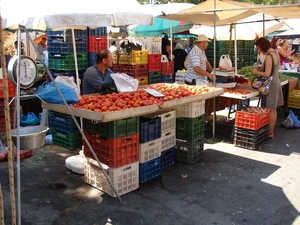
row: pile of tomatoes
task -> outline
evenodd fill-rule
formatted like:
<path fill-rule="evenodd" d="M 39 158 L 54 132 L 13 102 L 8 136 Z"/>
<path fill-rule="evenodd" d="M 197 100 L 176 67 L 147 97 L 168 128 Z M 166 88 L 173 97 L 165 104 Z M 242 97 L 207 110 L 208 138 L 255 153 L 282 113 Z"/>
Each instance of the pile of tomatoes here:
<path fill-rule="evenodd" d="M 243 89 L 236 89 L 228 88 L 224 88 L 224 92 L 231 93 L 229 94 L 234 94 L 245 95 L 246 93 L 246 95 L 251 93 L 250 91 Z"/>
<path fill-rule="evenodd" d="M 213 89 L 212 88 L 201 86 L 178 85 L 174 84 L 166 84 L 160 83 L 158 84 L 153 84 L 148 86 L 148 88 L 156 90 L 164 95 L 164 97 L 155 97 L 151 95 L 143 89 L 138 89 L 137 91 L 125 93 L 117 93 L 102 95 L 83 95 L 77 103 L 69 105 L 72 107 L 99 112 L 108 112 L 121 110 L 131 108 L 135 108 L 143 106 L 148 106 L 153 104 L 157 104 L 160 108 L 163 102 L 184 97 L 196 95 L 208 92 Z"/>

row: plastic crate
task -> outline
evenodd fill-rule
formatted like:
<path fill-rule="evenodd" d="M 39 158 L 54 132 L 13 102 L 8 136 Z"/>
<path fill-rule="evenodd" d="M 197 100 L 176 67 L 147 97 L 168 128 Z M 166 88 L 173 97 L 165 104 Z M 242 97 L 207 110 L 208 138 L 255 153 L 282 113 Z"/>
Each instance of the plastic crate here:
<path fill-rule="evenodd" d="M 96 28 L 94 29 L 88 28 L 88 36 L 107 36 L 107 27 L 98 27 L 100 28 Z"/>
<path fill-rule="evenodd" d="M 54 129 L 51 129 L 52 136 L 53 140 L 53 144 L 55 144 L 66 148 L 70 150 L 74 150 L 81 149 L 82 147 L 82 138 L 81 133 L 78 132 L 74 133 L 66 133 L 58 131 Z"/>
<path fill-rule="evenodd" d="M 161 131 L 162 133 L 168 130 L 173 129 L 176 127 L 176 110 L 163 110 L 158 112 L 146 115 L 143 116 L 149 118 L 154 119 L 152 118 L 160 117 L 161 119 Z"/>
<path fill-rule="evenodd" d="M 58 76 L 64 76 L 73 77 L 75 82 L 76 84 L 77 82 L 76 71 L 74 70 L 69 70 L 71 71 L 65 70 L 50 70 L 51 73 L 54 79 Z M 83 79 L 84 74 L 86 70 L 80 70 L 79 72 L 78 70 L 79 79 Z"/>
<path fill-rule="evenodd" d="M 172 74 L 161 74 L 161 82 L 164 83 L 174 83 L 174 75 Z"/>
<path fill-rule="evenodd" d="M 144 50 L 134 50 L 129 53 L 131 54 L 124 53 L 114 54 L 114 62 L 117 64 L 132 64 L 130 65 L 139 64 L 148 64 L 148 52 Z"/>
<path fill-rule="evenodd" d="M 145 77 L 139 77 L 135 78 L 139 81 L 139 86 L 144 85 L 148 85 L 148 76 L 143 76 Z"/>
<path fill-rule="evenodd" d="M 162 133 L 161 136 L 161 151 L 164 151 L 175 146 L 176 144 L 176 129 L 174 128 L 175 129 L 168 130 Z"/>
<path fill-rule="evenodd" d="M 151 160 L 144 163 L 140 163 L 139 166 L 139 182 L 142 183 L 143 183 L 152 179 L 160 175 L 161 173 L 161 157 L 157 157 L 157 158 Z"/>
<path fill-rule="evenodd" d="M 204 114 L 205 114 L 205 100 L 199 100 L 201 101 L 197 101 L 182 105 L 176 106 L 176 115 L 181 117 L 185 117 L 194 118 L 198 117 Z"/>
<path fill-rule="evenodd" d="M 101 50 L 102 49 L 107 49 L 108 47 L 108 41 L 107 36 L 89 36 L 88 39 L 88 52 L 97 52 Z"/>
<path fill-rule="evenodd" d="M 161 154 L 161 170 L 162 170 L 170 166 L 175 164 L 175 151 L 176 153 L 175 147 L 173 147 L 167 150 L 162 151 Z"/>
<path fill-rule="evenodd" d="M 148 142 L 142 143 L 140 144 L 139 153 L 139 163 L 143 163 L 149 161 L 153 159 L 161 156 L 161 138 L 159 138 Z"/>
<path fill-rule="evenodd" d="M 173 74 L 174 72 L 174 61 L 169 61 L 171 62 L 161 62 L 161 74 Z"/>
<path fill-rule="evenodd" d="M 288 107 L 293 108 L 295 108 L 300 109 L 300 90 L 294 90 L 291 92 L 289 92 L 288 97 Z"/>
<path fill-rule="evenodd" d="M 15 93 L 16 87 L 9 79 L 7 79 L 8 85 L 8 97 L 13 98 L 11 97 L 15 97 Z M 4 97 L 4 88 L 3 79 L 0 79 L 0 98 L 3 99 Z"/>
<path fill-rule="evenodd" d="M 140 117 L 140 143 L 144 143 L 161 137 L 161 118 L 159 117 L 153 119 L 145 117 Z"/>
<path fill-rule="evenodd" d="M 72 133 L 79 132 L 79 131 L 75 123 L 70 115 L 54 112 L 50 111 L 49 114 L 48 121 L 50 130 L 51 129 L 55 129 L 56 131 L 60 131 L 66 133 Z M 77 116 L 76 119 L 79 124 L 80 124 L 79 118 Z"/>
<path fill-rule="evenodd" d="M 85 159 L 84 176 L 84 181 L 89 184 L 96 188 L 113 197 L 117 197 L 118 194 L 120 196 L 135 190 L 139 188 L 139 163 L 135 162 L 123 166 L 118 168 L 110 168 L 106 165 L 102 164 L 102 166 L 112 184 L 114 188 L 114 190 L 111 186 L 109 182 L 101 169 L 96 161 L 91 159 Z M 114 192 L 115 188 L 117 194 Z"/>
<path fill-rule="evenodd" d="M 176 155 L 175 157 L 176 161 L 177 161 L 189 164 L 193 164 L 203 158 L 204 141 L 204 137 L 199 139 L 192 142 L 187 141 L 183 140 L 176 140 Z"/>
<path fill-rule="evenodd" d="M 89 52 L 88 55 L 88 65 L 89 67 L 95 65 L 95 64 L 97 60 L 97 56 L 98 52 Z M 112 70 L 115 72 L 117 71 Z"/>
<path fill-rule="evenodd" d="M 50 38 L 54 39 L 57 38 L 65 38 L 67 40 L 72 41 L 73 37 L 72 36 L 72 30 L 70 29 L 65 30 L 53 31 L 49 29 L 47 29 L 47 37 Z M 87 30 L 74 29 L 74 34 L 76 39 L 85 38 L 88 36 Z"/>
<path fill-rule="evenodd" d="M 75 67 L 74 54 L 49 54 L 49 69 L 56 70 L 66 70 L 70 71 L 71 70 L 75 70 Z M 88 55 L 87 53 L 77 54 L 77 60 L 78 70 L 85 70 L 88 66 Z"/>
<path fill-rule="evenodd" d="M 205 120 L 205 115 L 201 115 L 201 116 L 195 118 L 177 117 L 176 118 L 176 138 L 179 139 L 190 141 L 194 141 L 204 136 Z"/>
<path fill-rule="evenodd" d="M 148 76 L 148 65 L 146 64 L 127 65 L 122 64 L 116 64 L 118 65 L 114 65 L 114 71 L 115 73 L 119 72 L 120 73 L 124 73 L 134 78 L 143 77 Z"/>
<path fill-rule="evenodd" d="M 83 118 L 83 129 L 84 129 L 91 132 L 100 134 L 100 135 L 111 138 L 116 138 L 125 136 L 138 133 L 140 132 L 140 117 L 131 117 L 124 119 L 111 121 L 109 122 L 102 122 L 94 121 Z"/>
<path fill-rule="evenodd" d="M 156 71 L 154 72 L 149 72 L 148 75 L 148 83 L 151 84 L 157 83 L 161 83 L 161 76 L 160 71 Z"/>
<path fill-rule="evenodd" d="M 257 130 L 252 130 L 243 128 L 235 127 L 234 141 L 233 142 L 235 146 L 244 148 L 252 150 L 258 149 L 260 147 L 267 141 L 268 137 L 268 132 L 269 126 L 267 125 Z"/>
<path fill-rule="evenodd" d="M 73 42 L 70 38 L 70 41 L 68 38 L 65 42 L 62 37 L 57 38 L 53 39 L 49 37 L 48 38 L 48 52 L 54 54 L 67 54 L 74 53 Z M 86 53 L 88 49 L 88 41 L 87 36 L 80 38 L 76 37 L 75 41 L 76 51 L 78 53 Z"/>
<path fill-rule="evenodd" d="M 4 117 L 0 117 L 0 132 L 4 132 L 8 131 L 6 129 L 6 118 Z M 13 126 L 14 124 L 14 115 L 12 114 L 10 114 L 10 121 L 11 127 L 13 130 L 14 126 Z"/>
<path fill-rule="evenodd" d="M 237 127 L 249 129 L 253 130 L 257 130 L 262 127 L 268 124 L 269 124 L 270 113 L 270 109 L 265 108 L 266 112 L 266 113 L 263 114 L 251 113 L 243 111 L 236 111 L 235 122 L 235 126 Z"/>
<path fill-rule="evenodd" d="M 0 98 L 0 117 L 4 117 L 5 115 L 5 105 L 4 98 Z M 9 105 L 10 115 L 13 116 L 14 116 L 15 108 L 15 102 L 13 101 L 11 100 L 13 99 L 9 99 L 10 104 Z"/>
<path fill-rule="evenodd" d="M 151 72 L 161 71 L 161 54 L 148 54 L 148 71 Z"/>
<path fill-rule="evenodd" d="M 277 107 L 276 112 L 277 110 L 277 118 L 281 119 L 285 119 L 287 116 L 287 114 L 284 107 L 280 106 L 281 107 Z"/>
<path fill-rule="evenodd" d="M 119 138 L 109 138 L 101 136 L 98 134 L 83 130 L 84 133 L 91 146 L 94 151 L 100 162 L 105 164 L 111 167 L 116 168 L 134 162 L 139 161 L 139 133 L 131 135 L 124 136 Z M 87 145 L 85 141 L 83 141 L 84 145 L 84 152 L 85 156 L 90 158 L 95 159 L 93 155 Z"/>

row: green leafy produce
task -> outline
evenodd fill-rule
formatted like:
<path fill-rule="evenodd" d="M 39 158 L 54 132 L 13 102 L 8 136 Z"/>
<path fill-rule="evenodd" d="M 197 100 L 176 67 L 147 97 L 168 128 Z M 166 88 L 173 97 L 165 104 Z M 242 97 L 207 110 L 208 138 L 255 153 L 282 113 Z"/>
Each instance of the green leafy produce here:
<path fill-rule="evenodd" d="M 252 66 L 245 66 L 247 67 L 243 67 L 237 71 L 239 75 L 240 74 L 242 75 L 246 78 L 251 81 L 254 78 L 252 77 L 256 77 L 252 74 L 252 70 L 256 67 Z M 280 73 L 278 73 L 280 81 L 282 82 L 287 80 L 291 80 L 295 78 L 295 77 L 290 76 Z"/>

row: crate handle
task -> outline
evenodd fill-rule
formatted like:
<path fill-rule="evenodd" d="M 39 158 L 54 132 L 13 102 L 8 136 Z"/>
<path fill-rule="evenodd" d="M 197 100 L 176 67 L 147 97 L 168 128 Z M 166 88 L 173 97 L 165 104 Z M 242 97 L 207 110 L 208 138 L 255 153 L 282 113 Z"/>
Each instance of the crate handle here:
<path fill-rule="evenodd" d="M 131 166 L 129 166 L 125 168 L 124 167 L 123 171 L 129 170 L 133 167 Z"/>
<path fill-rule="evenodd" d="M 123 142 L 127 142 L 132 141 L 132 140 L 131 136 L 130 138 L 127 138 L 123 140 Z"/>
<path fill-rule="evenodd" d="M 97 37 L 96 40 L 102 40 L 102 38 Z"/>
<path fill-rule="evenodd" d="M 171 134 L 171 132 L 169 132 L 164 135 L 167 136 Z"/>
<path fill-rule="evenodd" d="M 165 117 L 166 118 L 170 117 L 172 115 L 170 114 L 166 114 Z"/>
<path fill-rule="evenodd" d="M 158 164 L 156 161 L 152 161 L 154 162 L 151 162 L 147 165 L 150 166 L 154 166 Z"/>
<path fill-rule="evenodd" d="M 152 146 L 155 145 L 155 142 L 150 142 L 148 146 Z"/>

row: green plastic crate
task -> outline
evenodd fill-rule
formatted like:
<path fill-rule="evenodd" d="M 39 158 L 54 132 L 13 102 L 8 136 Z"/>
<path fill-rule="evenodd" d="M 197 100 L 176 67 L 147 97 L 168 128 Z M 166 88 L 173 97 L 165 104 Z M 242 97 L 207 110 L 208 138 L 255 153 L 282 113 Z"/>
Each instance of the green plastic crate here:
<path fill-rule="evenodd" d="M 74 54 L 49 54 L 49 69 L 56 70 L 75 70 L 75 67 Z M 88 53 L 83 53 L 81 54 L 77 54 L 77 58 L 78 70 L 85 70 L 88 66 Z"/>
<path fill-rule="evenodd" d="M 70 133 L 66 133 L 60 132 L 54 129 L 51 129 L 53 141 L 54 144 L 64 147 L 70 150 L 74 150 L 81 149 L 82 147 L 82 137 L 80 132 Z"/>
<path fill-rule="evenodd" d="M 151 84 L 157 83 L 161 83 L 161 75 L 160 71 L 155 71 L 157 72 L 149 72 L 148 75 L 148 83 Z"/>
<path fill-rule="evenodd" d="M 99 134 L 106 137 L 113 138 L 117 138 L 137 133 L 141 132 L 140 131 L 140 117 L 131 117 L 125 119 L 112 121 L 108 122 L 98 122 L 86 119 L 83 119 L 83 129 L 84 129 L 91 132 Z"/>
<path fill-rule="evenodd" d="M 198 139 L 204 136 L 205 118 L 205 114 L 194 118 L 181 117 L 177 117 L 176 120 L 176 139 L 179 139 L 189 141 L 193 141 Z"/>

